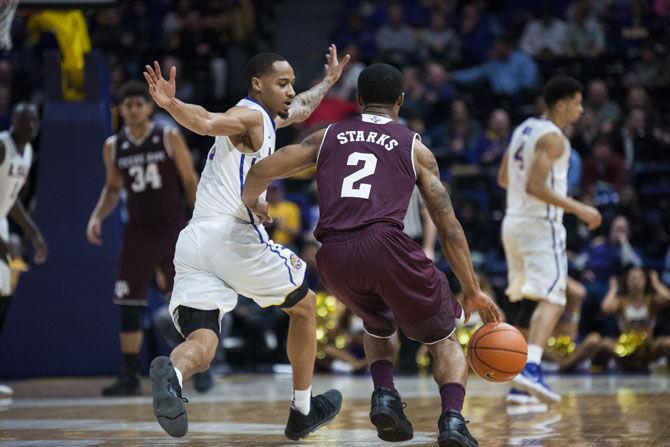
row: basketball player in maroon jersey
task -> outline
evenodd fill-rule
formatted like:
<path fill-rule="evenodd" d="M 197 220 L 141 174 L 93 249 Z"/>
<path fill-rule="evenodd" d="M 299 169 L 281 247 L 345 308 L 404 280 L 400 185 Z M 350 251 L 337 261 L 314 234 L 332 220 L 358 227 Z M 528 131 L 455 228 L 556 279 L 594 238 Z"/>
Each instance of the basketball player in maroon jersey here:
<path fill-rule="evenodd" d="M 454 337 L 455 319 L 477 310 L 485 321 L 500 321 L 500 313 L 494 301 L 480 290 L 473 269 L 468 246 L 461 226 L 455 216 L 449 195 L 441 182 L 435 158 L 416 133 L 395 122 L 403 101 L 403 80 L 400 72 L 388 64 L 374 64 L 361 72 L 358 79 L 358 101 L 363 111 L 362 115 L 328 127 L 309 136 L 300 144 L 287 147 L 253 165 L 244 186 L 243 201 L 262 221 L 268 221 L 267 204 L 257 200 L 273 179 L 287 177 L 315 165 L 320 216 L 315 236 L 323 245 L 317 254 L 317 264 L 326 287 L 364 321 L 366 333 L 364 343 L 375 388 L 372 396 L 370 417 L 382 440 L 401 441 L 413 438 L 413 428 L 403 411 L 401 400 L 393 382 L 393 360 L 398 350 L 397 331 L 399 326 L 408 337 L 428 345 L 434 360 L 434 377 L 440 388 L 443 411 L 438 423 L 440 446 L 477 446 L 477 442 L 469 432 L 461 412 L 465 393 L 467 365 L 462 349 Z M 452 293 L 446 278 L 425 255 L 421 247 L 402 232 L 403 221 L 415 183 L 419 188 L 440 236 L 445 256 L 463 288 L 463 310 Z"/>
<path fill-rule="evenodd" d="M 139 81 L 130 81 L 121 88 L 119 110 L 125 124 L 118 133 L 108 138 L 104 145 L 103 156 L 106 172 L 106 180 L 97 204 L 90 217 L 86 233 L 90 244 L 101 245 L 101 225 L 117 206 L 123 188 L 127 193 L 128 222 L 125 228 L 122 247 L 119 258 L 114 302 L 120 306 L 120 342 L 124 368 L 115 383 L 103 389 L 102 394 L 106 396 L 134 395 L 141 394 L 138 358 L 143 336 L 140 324 L 140 315 L 147 305 L 148 287 L 156 271 L 160 271 L 165 279 L 165 294 L 172 290 L 174 271 L 173 259 L 176 240 L 182 228 L 186 225 L 187 213 L 184 194 L 190 207 L 194 205 L 198 176 L 194 169 L 189 150 L 180 132 L 174 127 L 160 125 L 152 121 L 153 103 L 145 84 Z"/>

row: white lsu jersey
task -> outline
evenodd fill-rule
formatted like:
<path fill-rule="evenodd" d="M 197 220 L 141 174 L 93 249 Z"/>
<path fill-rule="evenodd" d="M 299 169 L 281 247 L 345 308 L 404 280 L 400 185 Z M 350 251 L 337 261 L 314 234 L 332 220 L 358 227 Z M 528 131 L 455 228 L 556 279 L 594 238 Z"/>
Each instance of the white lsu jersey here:
<path fill-rule="evenodd" d="M 244 205 L 241 199 L 241 193 L 244 181 L 249 170 L 257 161 L 273 153 L 275 149 L 275 122 L 261 105 L 249 98 L 244 98 L 238 102 L 236 106 L 243 106 L 258 110 L 262 113 L 264 126 L 263 143 L 258 151 L 251 153 L 242 153 L 234 145 L 227 136 L 217 136 L 213 146 L 210 150 L 206 164 L 202 172 L 197 190 L 195 208 L 193 214 L 194 220 L 222 216 L 233 216 L 244 221 L 254 223 L 255 217 Z M 260 198 L 265 199 L 265 191 Z"/>
<path fill-rule="evenodd" d="M 540 218 L 562 223 L 563 209 L 546 203 L 526 193 L 529 170 L 533 163 L 535 155 L 535 147 L 539 139 L 543 136 L 550 133 L 558 133 L 564 140 L 564 151 L 554 164 L 547 179 L 547 186 L 561 196 L 567 196 L 567 178 L 571 148 L 568 140 L 563 134 L 562 130 L 553 122 L 544 118 L 529 118 L 516 128 L 512 134 L 507 161 L 507 174 L 508 178 L 506 215 L 518 217 Z"/>
<path fill-rule="evenodd" d="M 5 218 L 14 204 L 28 176 L 32 162 L 32 146 L 30 143 L 26 144 L 23 154 L 19 153 L 16 147 L 13 139 L 9 131 L 4 131 L 0 133 L 0 140 L 5 148 L 5 154 L 4 159 L 0 164 L 0 219 Z"/>

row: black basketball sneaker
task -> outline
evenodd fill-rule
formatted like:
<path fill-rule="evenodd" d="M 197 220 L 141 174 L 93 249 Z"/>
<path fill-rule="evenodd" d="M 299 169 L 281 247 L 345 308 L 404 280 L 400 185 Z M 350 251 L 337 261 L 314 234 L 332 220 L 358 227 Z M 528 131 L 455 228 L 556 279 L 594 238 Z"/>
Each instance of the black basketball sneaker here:
<path fill-rule="evenodd" d="M 438 422 L 439 437 L 438 440 L 439 447 L 477 447 L 478 443 L 466 427 L 467 422 L 459 412 L 451 410 L 442 414 Z"/>
<path fill-rule="evenodd" d="M 285 435 L 288 439 L 295 440 L 301 439 L 333 420 L 340 410 L 342 402 L 342 394 L 337 390 L 332 389 L 322 394 L 311 398 L 309 415 L 304 415 L 299 411 L 291 408 L 289 418 L 285 430 Z"/>
<path fill-rule="evenodd" d="M 409 440 L 413 438 L 413 428 L 411 423 L 407 418 L 404 412 L 405 403 L 402 403 L 400 396 L 391 390 L 380 386 L 375 389 L 371 398 L 371 404 L 370 419 L 372 423 L 377 429 L 378 437 L 383 440 L 389 442 L 399 442 Z"/>
<path fill-rule="evenodd" d="M 181 396 L 182 391 L 174 368 L 169 358 L 161 356 L 154 359 L 151 364 L 150 371 L 150 376 L 153 394 L 153 406 L 154 414 L 159 424 L 170 436 L 177 437 L 181 437 L 185 435 L 188 430 L 188 419 L 184 404 L 187 400 Z"/>
<path fill-rule="evenodd" d="M 102 389 L 102 396 L 136 396 L 142 394 L 139 377 L 138 374 L 124 369 L 117 377 L 114 383 Z"/>

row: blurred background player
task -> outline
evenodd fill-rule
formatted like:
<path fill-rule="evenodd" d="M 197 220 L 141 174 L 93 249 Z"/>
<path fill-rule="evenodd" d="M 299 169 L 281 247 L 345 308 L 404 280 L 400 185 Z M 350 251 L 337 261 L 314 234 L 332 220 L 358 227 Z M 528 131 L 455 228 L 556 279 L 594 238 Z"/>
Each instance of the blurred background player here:
<path fill-rule="evenodd" d="M 456 320 L 478 310 L 485 322 L 500 321 L 501 315 L 494 301 L 480 290 L 475 276 L 465 235 L 454 213 L 450 197 L 440 180 L 435 157 L 420 141 L 419 135 L 396 122 L 404 99 L 402 74 L 389 64 L 374 64 L 360 72 L 358 80 L 358 100 L 364 114 L 315 132 L 299 144 L 284 148 L 251 168 L 243 194 L 244 203 L 264 221 L 269 219 L 267 205 L 260 196 L 274 178 L 284 177 L 316 165 L 318 196 L 321 213 L 315 236 L 323 244 L 317 255 L 317 263 L 326 287 L 364 321 L 364 346 L 375 388 L 371 400 L 370 418 L 381 440 L 393 442 L 410 440 L 413 436 L 413 426 L 404 413 L 401 399 L 393 380 L 393 362 L 398 352 L 398 329 L 402 328 L 407 336 L 428 345 L 435 362 L 433 371 L 442 399 L 442 413 L 438 421 L 439 447 L 478 446 L 461 414 L 468 368 L 463 352 L 454 335 Z M 446 277 L 425 254 L 421 247 L 402 232 L 403 222 L 415 184 L 420 191 L 440 236 L 444 253 L 463 288 L 463 309 L 451 291 Z"/>
<path fill-rule="evenodd" d="M 567 176 L 571 147 L 562 130 L 577 121 L 583 112 L 581 84 L 573 78 L 558 76 L 551 79 L 545 87 L 543 94 L 548 113 L 539 118 L 529 118 L 516 128 L 499 170 L 499 184 L 507 190 L 507 208 L 502 227 L 502 240 L 507 260 L 509 284 L 506 293 L 511 301 L 530 300 L 539 303 L 525 302 L 532 310 L 528 334 L 528 359 L 525 369 L 514 380 L 516 386 L 546 401 L 557 402 L 561 397 L 544 382 L 540 365 L 543 349 L 565 307 L 567 282 L 566 233 L 562 221 L 564 212 L 574 214 L 592 230 L 600 225 L 602 219 L 598 210 L 567 196 Z M 520 309 L 518 317 L 523 317 L 524 309 Z"/>
<path fill-rule="evenodd" d="M 118 133 L 108 138 L 103 147 L 103 157 L 106 173 L 106 180 L 98 201 L 90 217 L 86 232 L 89 243 L 101 246 L 102 222 L 111 214 L 119 202 L 122 190 L 126 190 L 128 221 L 124 230 L 123 243 L 119 257 L 114 302 L 120 306 L 120 344 L 124 367 L 114 383 L 102 390 L 104 396 L 141 395 L 138 356 L 142 345 L 143 335 L 140 322 L 141 314 L 147 305 L 149 285 L 156 271 L 160 271 L 165 279 L 164 293 L 171 293 L 174 276 L 173 256 L 175 244 L 179 233 L 186 223 L 187 209 L 184 196 L 189 207 L 194 206 L 198 177 L 194 169 L 189 150 L 180 132 L 174 127 L 161 125 L 151 120 L 154 107 L 146 85 L 139 81 L 129 81 L 120 90 L 119 110 L 125 124 Z"/>
<path fill-rule="evenodd" d="M 208 368 L 215 354 L 223 316 L 237 305 L 238 294 L 250 298 L 262 307 L 280 306 L 290 317 L 287 341 L 287 353 L 293 370 L 293 399 L 284 434 L 290 439 L 298 441 L 332 420 L 341 409 L 342 395 L 335 389 L 312 398 L 311 389 L 316 351 L 315 295 L 304 280 L 306 264 L 288 248 L 272 241 L 241 200 L 246 173 L 259 160 L 275 152 L 276 128 L 304 121 L 312 112 L 339 78 L 350 57 L 338 60 L 336 46 L 330 45 L 323 80 L 310 89 L 296 96 L 293 86 L 295 79 L 293 69 L 285 58 L 275 53 L 259 53 L 247 61 L 248 96 L 224 113 L 212 113 L 200 106 L 183 102 L 176 98 L 176 67 L 171 67 L 168 80 L 163 78 L 157 61 L 152 68 L 147 65 L 144 74 L 154 100 L 185 127 L 201 135 L 215 136 L 198 188 L 193 218 L 179 237 L 174 260 L 176 269 L 175 286 L 170 308 L 175 325 L 186 340 L 172 351 L 170 358 L 159 356 L 152 361 L 150 374 L 154 400 L 154 413 L 160 425 L 170 436 L 181 437 L 188 431 L 188 418 L 181 393 L 183 381 Z"/>
<path fill-rule="evenodd" d="M 39 119 L 36 106 L 26 102 L 21 102 L 15 106 L 12 115 L 12 123 L 9 130 L 0 132 L 0 335 L 9 309 L 12 292 L 10 261 L 12 256 L 9 240 L 9 224 L 7 220 L 8 215 L 21 229 L 25 237 L 29 239 L 35 251 L 33 260 L 38 264 L 45 263 L 48 253 L 46 244 L 40 231 L 23 205 L 19 195 L 31 169 L 33 154 L 33 149 L 31 143 L 36 137 L 39 131 Z M 4 385 L 0 385 L 0 395 L 12 395 L 12 389 Z"/>

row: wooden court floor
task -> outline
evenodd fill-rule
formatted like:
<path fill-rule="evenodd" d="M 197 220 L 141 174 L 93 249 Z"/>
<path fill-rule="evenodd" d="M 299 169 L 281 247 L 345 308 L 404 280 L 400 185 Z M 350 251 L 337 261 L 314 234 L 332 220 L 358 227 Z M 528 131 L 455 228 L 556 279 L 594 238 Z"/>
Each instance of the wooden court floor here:
<path fill-rule="evenodd" d="M 200 395 L 187 387 L 190 432 L 180 440 L 168 437 L 153 419 L 150 395 L 133 398 L 98 398 L 99 389 L 109 380 L 98 378 L 74 378 L 29 380 L 13 383 L 15 394 L 12 402 L 4 401 L 0 407 L 0 447 L 49 446 L 343 446 L 371 446 L 382 445 L 368 419 L 371 383 L 368 377 L 317 376 L 313 389 L 318 393 L 330 387 L 341 389 L 345 399 L 342 411 L 333 423 L 297 444 L 283 437 L 291 385 L 289 375 L 235 375 L 218 379 L 215 388 L 208 394 Z M 648 376 L 576 376 L 550 377 L 548 382 L 565 395 L 561 404 L 551 407 L 537 406 L 507 406 L 504 401 L 506 385 L 490 384 L 473 378 L 469 384 L 464 413 L 471 422 L 469 427 L 482 446 L 670 446 L 670 375 Z M 396 383 L 408 405 L 407 412 L 414 425 L 416 435 L 412 441 L 393 445 L 432 446 L 436 439 L 436 422 L 439 415 L 439 401 L 436 388 L 430 378 L 404 378 L 397 378 Z M 146 381 L 143 387 L 148 394 L 149 385 Z"/>

